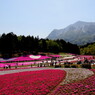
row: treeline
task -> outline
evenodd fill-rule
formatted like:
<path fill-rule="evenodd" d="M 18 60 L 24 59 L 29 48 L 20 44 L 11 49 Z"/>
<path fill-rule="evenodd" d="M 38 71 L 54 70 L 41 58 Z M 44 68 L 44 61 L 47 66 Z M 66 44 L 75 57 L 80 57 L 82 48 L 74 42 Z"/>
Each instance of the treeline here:
<path fill-rule="evenodd" d="M 63 40 L 55 40 L 43 39 L 39 39 L 39 37 L 27 36 L 18 36 L 12 32 L 7 34 L 2 34 L 0 37 L 0 54 L 1 54 L 3 58 L 8 58 L 13 57 L 13 54 L 19 54 L 20 57 L 20 55 L 31 54 L 37 54 L 39 52 L 48 52 L 57 53 L 62 52 L 71 53 L 78 54 L 80 53 L 79 49 L 77 45 L 74 45 L 68 42 L 66 42 Z"/>
<path fill-rule="evenodd" d="M 80 47 L 80 53 L 84 55 L 95 55 L 95 42 L 93 43 L 87 44 L 83 46 Z"/>

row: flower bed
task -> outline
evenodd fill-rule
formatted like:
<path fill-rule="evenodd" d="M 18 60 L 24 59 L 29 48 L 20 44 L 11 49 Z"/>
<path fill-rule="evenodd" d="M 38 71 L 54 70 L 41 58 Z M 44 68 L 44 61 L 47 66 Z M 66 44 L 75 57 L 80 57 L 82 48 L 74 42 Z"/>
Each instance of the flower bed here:
<path fill-rule="evenodd" d="M 41 70 L 37 71 L 32 71 L 24 72 L 16 73 L 12 74 L 0 75 L 0 95 L 45 95 L 47 94 L 52 90 L 65 78 L 66 74 L 66 72 L 62 70 Z"/>
<path fill-rule="evenodd" d="M 82 81 L 77 82 L 63 85 L 59 86 L 51 95 L 95 95 L 95 75 L 94 73 L 94 75 L 90 77 L 85 79 Z M 95 69 L 91 70 L 95 73 L 95 70 Z"/>

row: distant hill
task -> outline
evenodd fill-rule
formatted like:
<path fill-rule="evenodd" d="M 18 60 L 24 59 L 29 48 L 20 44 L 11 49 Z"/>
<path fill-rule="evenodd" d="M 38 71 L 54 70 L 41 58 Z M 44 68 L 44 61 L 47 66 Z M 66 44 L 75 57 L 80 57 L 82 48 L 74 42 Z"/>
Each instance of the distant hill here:
<path fill-rule="evenodd" d="M 50 39 L 54 40 L 58 39 L 62 39 L 68 42 L 79 45 L 86 45 L 84 44 L 95 42 L 95 22 L 87 22 L 79 21 L 75 23 L 70 25 L 63 29 L 58 29 L 60 30 L 56 29 L 55 29 L 49 34 L 47 38 Z"/>

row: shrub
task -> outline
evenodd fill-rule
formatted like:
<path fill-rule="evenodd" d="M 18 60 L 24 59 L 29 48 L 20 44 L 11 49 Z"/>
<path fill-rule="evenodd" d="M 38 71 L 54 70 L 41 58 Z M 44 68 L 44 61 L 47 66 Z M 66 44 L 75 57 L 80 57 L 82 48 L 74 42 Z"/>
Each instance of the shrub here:
<path fill-rule="evenodd" d="M 84 68 L 91 69 L 91 64 L 87 63 L 85 63 L 81 65 L 83 69 Z"/>
<path fill-rule="evenodd" d="M 65 64 L 64 67 L 66 68 L 70 68 L 70 64 Z"/>
<path fill-rule="evenodd" d="M 55 68 L 57 68 L 61 67 L 61 65 L 55 65 Z"/>
<path fill-rule="evenodd" d="M 78 66 L 73 64 L 72 66 L 71 64 L 71 68 L 77 68 Z"/>

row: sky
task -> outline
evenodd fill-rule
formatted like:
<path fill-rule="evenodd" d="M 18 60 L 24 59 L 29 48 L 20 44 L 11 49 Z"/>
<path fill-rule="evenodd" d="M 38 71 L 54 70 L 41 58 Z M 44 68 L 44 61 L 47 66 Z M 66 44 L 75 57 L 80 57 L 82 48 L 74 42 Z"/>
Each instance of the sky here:
<path fill-rule="evenodd" d="M 46 38 L 50 33 L 52 31 L 55 29 L 62 29 L 68 26 L 69 25 L 74 23 L 78 21 L 95 22 L 95 0 L 0 0 L 0 34 L 12 32 L 17 35 L 22 35 L 29 36 L 27 35 L 34 36 L 38 36 L 41 38 Z"/>

